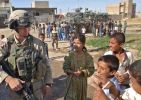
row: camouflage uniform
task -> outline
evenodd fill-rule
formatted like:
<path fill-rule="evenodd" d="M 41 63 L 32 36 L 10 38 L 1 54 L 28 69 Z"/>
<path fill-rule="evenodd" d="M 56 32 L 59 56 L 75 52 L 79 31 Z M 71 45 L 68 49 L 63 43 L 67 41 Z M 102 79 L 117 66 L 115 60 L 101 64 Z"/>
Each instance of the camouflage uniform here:
<path fill-rule="evenodd" d="M 40 60 L 36 69 L 38 70 L 36 71 L 34 76 L 32 77 L 35 77 L 31 80 L 33 85 L 33 90 L 36 96 L 36 97 L 41 98 L 42 98 L 41 93 L 42 93 L 41 90 L 42 86 L 46 84 L 52 84 L 53 80 L 52 82 L 52 77 L 50 65 L 49 65 L 47 57 L 43 56 L 46 54 L 46 50 L 45 52 L 43 46 L 44 48 L 44 46 L 43 42 L 42 42 L 36 38 L 30 35 L 28 36 L 33 39 L 31 41 L 33 44 L 34 48 L 40 52 L 40 55 L 42 59 Z M 0 58 L 1 60 L 4 55 L 5 54 L 9 52 L 8 46 L 6 42 L 0 49 Z M 2 69 L 1 67 L 0 74 L 0 83 L 4 84 L 4 81 L 3 80 L 9 75 L 6 72 L 2 70 Z M 23 47 L 25 46 L 29 46 L 29 42 L 28 44 L 29 39 L 27 39 L 21 44 L 19 44 L 17 40 L 15 39 L 17 38 L 14 38 L 15 42 L 14 43 L 18 46 Z M 15 63 L 13 62 L 15 61 L 11 61 L 15 59 L 11 59 L 12 57 L 9 58 L 8 56 L 8 59 L 11 64 Z M 14 48 L 11 47 L 11 49 L 10 51 L 11 53 Z M 14 98 L 13 100 L 15 100 Z"/>
<path fill-rule="evenodd" d="M 48 85 L 46 84 L 51 84 L 53 83 L 51 69 L 48 60 L 49 59 L 45 56 L 47 53 L 45 50 L 43 42 L 36 38 L 31 35 L 29 35 L 21 42 L 18 41 L 15 35 L 10 35 L 12 36 L 8 37 L 6 42 L 5 43 L 1 41 L 0 50 L 0 61 L 4 59 L 2 58 L 6 58 L 7 61 L 8 59 L 9 66 L 8 66 L 14 73 L 17 79 L 18 77 L 19 79 L 20 74 L 19 76 L 18 62 L 19 58 L 25 57 L 25 62 L 23 63 L 26 67 L 26 70 L 23 70 L 27 73 L 25 75 L 26 77 L 26 82 L 31 84 L 33 92 L 33 93 L 37 99 L 38 100 L 43 100 L 43 96 L 42 91 L 43 86 Z M 5 100 L 21 100 L 23 99 L 23 95 L 20 95 L 10 89 L 8 85 L 6 84 L 5 79 L 5 78 L 10 75 L 4 70 L 4 66 L 0 66 L 0 99 Z M 12 22 L 12 26 L 10 26 L 11 30 L 15 28 L 17 24 L 14 23 L 16 25 L 14 26 Z M 20 34 L 15 31 L 14 31 L 15 33 L 13 34 Z M 38 61 L 34 58 L 39 58 Z M 24 23 L 23 23 L 20 25 L 24 25 Z M 25 21 L 27 21 L 26 19 Z M 27 23 L 29 23 L 28 21 Z"/>

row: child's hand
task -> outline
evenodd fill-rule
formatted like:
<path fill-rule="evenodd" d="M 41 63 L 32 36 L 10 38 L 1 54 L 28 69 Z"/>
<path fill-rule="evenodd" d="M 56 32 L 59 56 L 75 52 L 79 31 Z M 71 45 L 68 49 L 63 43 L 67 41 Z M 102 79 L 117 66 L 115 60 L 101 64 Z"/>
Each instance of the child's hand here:
<path fill-rule="evenodd" d="M 123 84 L 128 78 L 128 74 L 122 74 L 119 72 L 117 72 L 116 75 L 116 77 L 121 84 Z"/>
<path fill-rule="evenodd" d="M 98 85 L 101 86 L 102 85 L 101 78 L 99 76 L 95 75 L 94 74 L 93 81 L 94 82 Z"/>
<path fill-rule="evenodd" d="M 114 83 L 110 82 L 107 86 L 106 88 L 109 88 L 110 92 L 110 94 L 112 97 L 113 98 L 115 99 L 113 100 L 121 100 L 119 99 L 120 97 L 120 93 L 118 89 L 117 91 L 116 85 L 115 87 Z"/>
<path fill-rule="evenodd" d="M 93 100 L 100 100 L 98 99 L 105 100 L 109 100 L 109 99 L 104 92 L 100 86 L 95 83 L 97 82 L 93 82 L 92 86 L 94 87 L 95 91 L 93 96 Z"/>
<path fill-rule="evenodd" d="M 96 73 L 95 77 L 96 75 L 99 80 L 101 84 L 102 85 L 106 84 L 109 80 L 108 78 L 102 75 L 100 75 L 97 73 Z M 96 81 L 98 81 L 97 79 Z"/>
<path fill-rule="evenodd" d="M 101 86 L 100 88 L 100 83 L 97 82 L 99 81 L 92 81 L 92 82 L 91 86 L 97 91 L 102 90 Z"/>
<path fill-rule="evenodd" d="M 102 85 L 105 85 L 108 81 L 109 83 L 109 79 L 105 77 L 101 77 L 101 81 Z"/>

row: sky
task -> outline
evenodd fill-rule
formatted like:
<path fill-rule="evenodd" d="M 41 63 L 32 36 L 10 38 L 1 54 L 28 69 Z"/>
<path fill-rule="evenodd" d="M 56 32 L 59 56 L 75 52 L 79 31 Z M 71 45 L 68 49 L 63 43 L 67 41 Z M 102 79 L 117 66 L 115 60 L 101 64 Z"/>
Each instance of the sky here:
<path fill-rule="evenodd" d="M 82 7 L 83 9 L 88 8 L 90 9 L 88 10 L 91 10 L 99 12 L 105 12 L 106 10 L 106 5 L 119 3 L 121 0 L 47 0 L 48 1 L 49 1 L 49 7 L 52 8 L 57 8 L 59 14 L 60 13 L 66 12 L 70 11 L 68 12 L 72 11 L 70 12 L 74 11 L 75 8 Z M 11 0 L 13 6 L 16 7 L 31 7 L 31 4 L 33 0 Z M 134 3 L 136 3 L 137 12 L 141 12 L 141 0 L 133 0 Z M 45 1 L 45 0 L 41 0 L 41 1 Z"/>

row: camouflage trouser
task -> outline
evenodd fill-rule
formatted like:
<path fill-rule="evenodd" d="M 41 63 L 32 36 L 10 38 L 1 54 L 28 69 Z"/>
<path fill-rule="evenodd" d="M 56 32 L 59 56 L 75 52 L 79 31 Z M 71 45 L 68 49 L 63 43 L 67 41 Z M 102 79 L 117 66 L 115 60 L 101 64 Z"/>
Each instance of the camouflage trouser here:
<path fill-rule="evenodd" d="M 19 95 L 15 92 L 10 89 L 6 84 L 5 82 L 4 82 L 0 84 L 0 100 L 23 100 L 23 97 Z M 43 87 L 41 85 L 43 84 L 39 81 L 40 82 L 35 82 L 37 83 L 33 84 L 33 87 L 34 91 L 33 92 L 35 96 L 37 99 L 38 100 L 43 100 L 43 96 L 41 87 Z"/>
<path fill-rule="evenodd" d="M 37 99 L 38 100 L 43 100 L 43 95 L 42 91 L 43 83 L 42 81 L 38 81 L 34 83 L 33 86 L 33 92 Z"/>

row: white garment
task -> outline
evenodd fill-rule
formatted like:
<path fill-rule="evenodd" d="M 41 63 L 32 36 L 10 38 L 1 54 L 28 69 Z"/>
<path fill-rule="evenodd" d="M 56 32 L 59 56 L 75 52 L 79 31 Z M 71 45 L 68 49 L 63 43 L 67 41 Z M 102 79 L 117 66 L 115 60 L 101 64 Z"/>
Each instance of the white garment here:
<path fill-rule="evenodd" d="M 120 85 L 118 84 L 118 80 L 114 77 L 110 79 L 111 80 L 107 82 L 102 88 L 104 92 L 106 95 L 107 96 L 109 96 L 107 97 L 111 99 L 109 100 L 114 100 L 114 98 L 112 97 L 108 88 L 106 88 L 111 81 L 115 86 L 117 90 L 120 90 Z"/>
<path fill-rule="evenodd" d="M 102 88 L 102 89 L 107 97 L 111 99 L 109 100 L 114 100 L 114 97 L 113 99 L 110 93 L 110 90 L 107 88 L 106 88 L 110 83 L 110 81 L 108 81 Z"/>
<path fill-rule="evenodd" d="M 128 90 L 127 88 L 122 96 L 122 99 L 125 100 L 141 100 L 141 94 L 139 94 L 132 88 L 128 88 Z"/>
<path fill-rule="evenodd" d="M 85 34 L 86 33 L 86 29 L 84 28 L 82 28 L 82 33 Z"/>
<path fill-rule="evenodd" d="M 118 27 L 116 26 L 115 25 L 114 30 L 118 31 Z"/>
<path fill-rule="evenodd" d="M 125 57 L 122 62 L 121 61 L 119 67 L 118 72 L 119 72 L 123 74 L 127 73 L 126 72 L 126 68 L 133 62 L 133 57 L 131 53 L 131 52 L 125 50 L 124 53 L 125 53 Z M 121 86 L 117 89 L 122 93 L 123 93 L 123 92 L 127 87 L 121 84 L 118 84 Z M 114 55 L 112 51 L 109 51 L 104 54 L 105 55 Z M 129 83 L 129 81 L 126 81 L 124 84 L 128 85 Z"/>
<path fill-rule="evenodd" d="M 126 67 L 126 65 L 128 65 L 131 64 L 133 62 L 133 56 L 132 56 L 132 53 L 128 51 L 125 50 L 125 53 L 126 53 L 127 57 L 125 57 L 125 59 L 123 60 L 123 62 L 120 62 L 119 69 L 118 71 L 121 71 L 122 70 L 123 71 L 125 72 L 125 69 L 123 69 L 124 68 Z M 106 52 L 104 55 L 114 55 L 112 51 L 108 51 L 108 52 Z M 128 64 L 127 63 L 128 63 Z M 122 69 L 121 68 L 122 68 Z M 120 70 L 121 69 L 121 70 Z"/>

